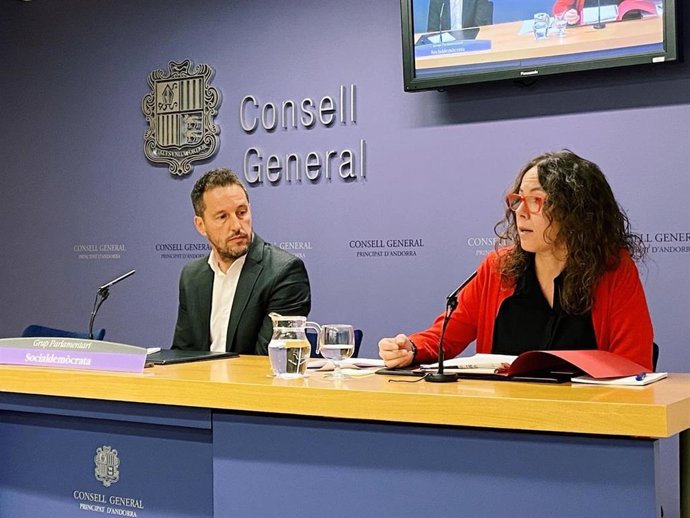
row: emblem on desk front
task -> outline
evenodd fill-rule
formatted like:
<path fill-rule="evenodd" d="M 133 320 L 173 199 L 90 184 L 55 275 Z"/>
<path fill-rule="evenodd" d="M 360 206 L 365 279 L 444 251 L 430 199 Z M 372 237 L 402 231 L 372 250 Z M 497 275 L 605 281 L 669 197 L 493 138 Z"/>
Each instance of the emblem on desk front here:
<path fill-rule="evenodd" d="M 179 63 L 171 61 L 167 71 L 157 70 L 150 73 L 147 80 L 152 91 L 145 96 L 142 102 L 142 108 L 149 126 L 144 136 L 144 151 L 147 158 L 154 163 L 167 163 L 170 173 L 181 176 L 191 172 L 193 162 L 204 160 L 214 155 L 218 149 L 220 128 L 213 122 L 221 101 L 220 91 L 209 84 L 216 71 L 211 66 L 204 64 L 193 66 L 189 59 Z"/>
<path fill-rule="evenodd" d="M 110 446 L 104 446 L 96 449 L 96 453 L 94 460 L 96 466 L 95 471 L 95 478 L 102 483 L 105 487 L 109 487 L 113 484 L 119 481 L 119 470 L 120 460 L 118 457 L 118 451 Z"/>

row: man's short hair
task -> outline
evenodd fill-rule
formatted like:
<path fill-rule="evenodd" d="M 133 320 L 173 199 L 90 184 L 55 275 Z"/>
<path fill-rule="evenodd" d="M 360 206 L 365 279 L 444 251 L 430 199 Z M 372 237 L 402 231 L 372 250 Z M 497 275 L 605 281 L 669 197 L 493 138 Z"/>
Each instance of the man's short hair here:
<path fill-rule="evenodd" d="M 191 198 L 195 215 L 201 217 L 205 209 L 203 201 L 203 196 L 206 191 L 218 187 L 222 187 L 230 185 L 236 185 L 240 186 L 249 200 L 247 189 L 236 174 L 228 168 L 217 168 L 206 172 L 202 177 L 197 180 L 191 193 Z"/>

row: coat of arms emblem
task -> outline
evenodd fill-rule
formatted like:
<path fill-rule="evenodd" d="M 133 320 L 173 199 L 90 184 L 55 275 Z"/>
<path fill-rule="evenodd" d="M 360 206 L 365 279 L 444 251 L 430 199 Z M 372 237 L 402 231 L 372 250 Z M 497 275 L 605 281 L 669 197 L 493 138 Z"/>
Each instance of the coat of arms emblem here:
<path fill-rule="evenodd" d="M 170 173 L 181 176 L 192 172 L 192 162 L 204 160 L 214 155 L 218 148 L 220 128 L 213 122 L 221 101 L 220 91 L 209 84 L 216 71 L 211 66 L 204 64 L 193 66 L 189 59 L 179 63 L 170 61 L 168 71 L 158 70 L 149 73 L 148 81 L 151 91 L 143 98 L 142 109 L 150 126 L 144 136 L 144 151 L 147 158 L 152 162 L 168 164 Z"/>
<path fill-rule="evenodd" d="M 109 446 L 104 446 L 96 449 L 96 453 L 94 460 L 96 466 L 95 471 L 95 478 L 102 483 L 106 488 L 119 481 L 119 469 L 120 461 L 118 457 L 118 451 Z"/>

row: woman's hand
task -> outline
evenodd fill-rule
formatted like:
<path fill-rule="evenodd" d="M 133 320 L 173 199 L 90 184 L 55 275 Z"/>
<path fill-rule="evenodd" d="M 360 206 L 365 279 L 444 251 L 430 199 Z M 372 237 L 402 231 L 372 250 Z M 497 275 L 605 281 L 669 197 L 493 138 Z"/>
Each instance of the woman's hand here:
<path fill-rule="evenodd" d="M 379 341 L 379 354 L 388 368 L 398 368 L 405 367 L 411 364 L 414 358 L 414 348 L 412 343 L 406 335 L 402 334 L 398 334 L 395 338 L 384 338 Z"/>
<path fill-rule="evenodd" d="M 568 25 L 573 25 L 577 24 L 580 20 L 580 17 L 577 10 L 575 9 L 570 9 L 564 13 L 564 18 Z"/>

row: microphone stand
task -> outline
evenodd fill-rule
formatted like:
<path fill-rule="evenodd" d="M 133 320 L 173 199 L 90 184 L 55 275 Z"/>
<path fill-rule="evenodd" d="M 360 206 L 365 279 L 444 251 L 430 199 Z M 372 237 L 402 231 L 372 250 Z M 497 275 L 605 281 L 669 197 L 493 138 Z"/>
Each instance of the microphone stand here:
<path fill-rule="evenodd" d="M 598 0 L 598 21 L 597 23 L 593 25 L 593 28 L 598 30 L 606 27 L 606 24 L 602 23 L 601 20 L 601 0 Z"/>
<path fill-rule="evenodd" d="M 90 332 L 88 333 L 89 339 L 93 339 L 93 328 L 96 315 L 100 307 L 104 301 L 108 298 L 109 294 L 109 290 L 106 286 L 106 288 L 99 288 L 97 292 L 90 318 L 88 330 Z"/>
<path fill-rule="evenodd" d="M 89 324 L 89 339 L 93 339 L 93 328 L 96 315 L 101 305 L 109 297 L 109 287 L 134 274 L 136 270 L 131 270 L 131 271 L 103 285 L 98 289 L 91 314 Z"/>
<path fill-rule="evenodd" d="M 452 314 L 458 306 L 458 294 L 477 274 L 476 270 L 455 290 L 447 297 L 445 314 L 438 346 L 438 369 L 436 373 L 429 373 L 425 375 L 424 380 L 428 382 L 440 383 L 455 382 L 459 379 L 457 373 L 448 374 L 444 373 L 444 360 L 445 354 L 443 348 L 443 340 L 448 323 Z"/>
<path fill-rule="evenodd" d="M 445 3 L 441 3 L 441 8 L 439 14 L 439 23 L 438 27 L 439 27 L 438 33 L 439 31 L 439 42 L 443 44 L 442 24 L 442 17 L 444 9 Z"/>

